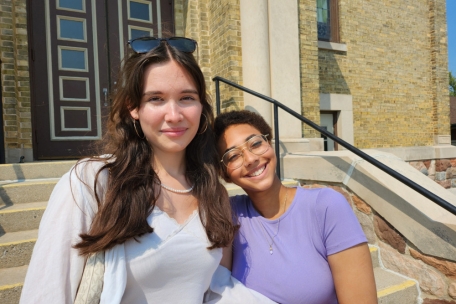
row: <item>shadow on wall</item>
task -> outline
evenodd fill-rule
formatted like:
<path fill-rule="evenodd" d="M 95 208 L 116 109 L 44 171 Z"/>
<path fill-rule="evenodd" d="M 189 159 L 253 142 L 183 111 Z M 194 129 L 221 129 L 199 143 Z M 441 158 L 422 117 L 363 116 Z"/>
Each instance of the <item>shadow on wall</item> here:
<path fill-rule="evenodd" d="M 320 93 L 343 94 L 351 95 L 350 89 L 340 68 L 339 63 L 347 60 L 346 56 L 346 52 L 338 51 L 331 51 L 319 49 L 318 57 L 319 71 L 319 89 Z"/>

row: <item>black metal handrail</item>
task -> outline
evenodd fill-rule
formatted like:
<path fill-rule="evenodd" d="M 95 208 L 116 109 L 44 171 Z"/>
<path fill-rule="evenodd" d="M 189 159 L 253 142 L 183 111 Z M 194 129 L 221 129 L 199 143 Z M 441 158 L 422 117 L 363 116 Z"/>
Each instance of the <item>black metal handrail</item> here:
<path fill-rule="evenodd" d="M 275 152 L 278 158 L 279 156 L 279 140 L 278 117 L 278 107 L 295 117 L 322 134 L 333 140 L 348 150 L 362 158 L 383 171 L 424 196 L 456 216 L 456 207 L 445 200 L 438 196 L 387 166 L 333 134 L 322 128 L 313 122 L 274 99 L 237 84 L 233 82 L 218 76 L 213 78 L 216 88 L 216 109 L 217 115 L 220 114 L 220 81 L 243 91 L 267 101 L 274 105 L 274 121 L 275 143 Z M 280 161 L 277 161 L 277 166 L 276 171 L 280 179 Z"/>

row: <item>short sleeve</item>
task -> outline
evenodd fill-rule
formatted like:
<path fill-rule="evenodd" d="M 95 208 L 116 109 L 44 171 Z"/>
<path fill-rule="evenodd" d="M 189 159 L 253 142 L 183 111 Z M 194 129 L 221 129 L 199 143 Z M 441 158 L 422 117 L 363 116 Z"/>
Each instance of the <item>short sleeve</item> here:
<path fill-rule="evenodd" d="M 350 205 L 343 195 L 329 188 L 321 189 L 316 201 L 316 218 L 318 222 L 323 242 L 325 246 L 327 255 L 331 255 L 367 241 L 364 233 Z"/>

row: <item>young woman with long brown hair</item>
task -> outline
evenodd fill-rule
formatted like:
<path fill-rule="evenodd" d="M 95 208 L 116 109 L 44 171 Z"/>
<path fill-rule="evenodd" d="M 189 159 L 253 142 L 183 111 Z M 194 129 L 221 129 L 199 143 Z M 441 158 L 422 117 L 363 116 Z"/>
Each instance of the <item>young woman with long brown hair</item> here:
<path fill-rule="evenodd" d="M 204 293 L 208 288 L 222 257 L 222 249 L 231 243 L 236 228 L 233 223 L 226 189 L 219 183 L 217 151 L 214 145 L 213 114 L 206 91 L 204 77 L 192 53 L 197 46 L 194 40 L 178 37 L 163 39 L 150 37 L 133 40 L 130 44 L 134 52 L 124 63 L 116 88 L 101 156 L 80 160 L 70 172 L 63 176 L 53 191 L 39 229 L 39 233 L 22 292 L 21 303 L 74 303 L 86 260 L 89 255 L 99 252 L 105 252 L 105 269 L 101 303 L 202 303 Z"/>

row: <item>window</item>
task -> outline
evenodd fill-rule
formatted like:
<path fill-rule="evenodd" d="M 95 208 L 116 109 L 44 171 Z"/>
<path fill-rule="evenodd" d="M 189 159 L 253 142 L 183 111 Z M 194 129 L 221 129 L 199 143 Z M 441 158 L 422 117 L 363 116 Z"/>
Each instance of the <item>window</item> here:
<path fill-rule="evenodd" d="M 317 19 L 318 39 L 324 41 L 339 42 L 339 29 L 338 18 L 339 20 L 338 11 L 338 0 L 317 0 Z"/>

